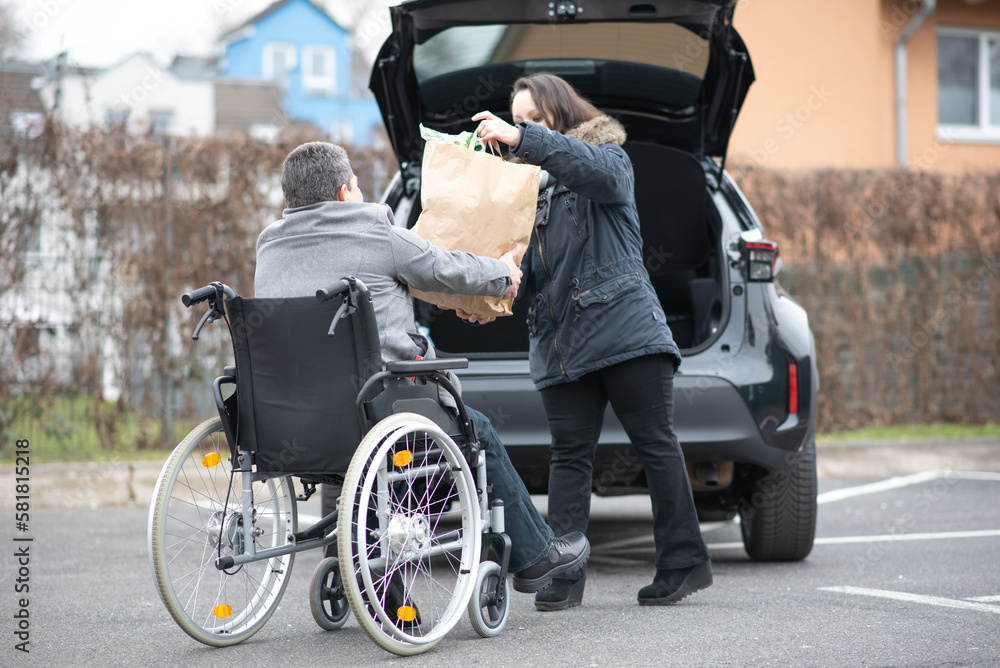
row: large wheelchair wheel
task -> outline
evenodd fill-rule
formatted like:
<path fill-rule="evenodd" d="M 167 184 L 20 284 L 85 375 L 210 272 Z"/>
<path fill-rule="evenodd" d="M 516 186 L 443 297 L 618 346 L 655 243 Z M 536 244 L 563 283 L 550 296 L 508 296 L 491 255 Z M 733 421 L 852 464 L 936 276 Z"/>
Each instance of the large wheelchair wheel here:
<path fill-rule="evenodd" d="M 233 471 L 229 446 L 218 416 L 199 425 L 177 446 L 164 466 L 155 487 L 149 515 L 148 540 L 151 563 L 159 595 L 175 621 L 194 639 L 214 647 L 241 643 L 262 628 L 276 608 L 287 586 L 293 563 L 293 554 L 249 563 L 222 571 L 215 567 L 216 558 L 246 553 L 243 526 L 250 521 L 256 550 L 285 545 L 289 534 L 296 532 L 296 505 L 290 478 L 280 478 L 253 482 L 252 512 L 247 516 L 242 506 L 243 476 L 238 467 Z"/>
<path fill-rule="evenodd" d="M 414 414 L 401 413 L 382 420 L 361 441 L 344 479 L 338 522 L 338 544 L 343 582 L 351 609 L 365 632 L 381 647 L 396 654 L 409 655 L 425 651 L 441 640 L 463 615 L 476 585 L 482 540 L 480 509 L 471 467 L 454 441 L 430 420 Z"/>

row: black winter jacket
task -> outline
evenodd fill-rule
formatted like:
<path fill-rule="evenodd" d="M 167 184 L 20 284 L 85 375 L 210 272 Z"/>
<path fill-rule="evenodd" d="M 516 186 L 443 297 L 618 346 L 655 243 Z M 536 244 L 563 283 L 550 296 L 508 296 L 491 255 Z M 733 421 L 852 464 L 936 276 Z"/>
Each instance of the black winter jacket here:
<path fill-rule="evenodd" d="M 674 357 L 675 369 L 680 363 L 680 355 L 644 265 L 639 222 L 634 197 L 634 176 L 631 161 L 621 145 L 626 141 L 624 127 L 608 116 L 598 116 L 562 134 L 531 123 L 521 123 L 523 136 L 511 154 L 524 162 L 539 165 L 558 182 L 540 194 L 548 199 L 548 216 L 537 221 L 522 265 L 523 277 L 519 298 L 531 300 L 528 318 L 531 376 L 538 389 L 578 379 L 588 372 L 641 356 L 664 352 Z"/>

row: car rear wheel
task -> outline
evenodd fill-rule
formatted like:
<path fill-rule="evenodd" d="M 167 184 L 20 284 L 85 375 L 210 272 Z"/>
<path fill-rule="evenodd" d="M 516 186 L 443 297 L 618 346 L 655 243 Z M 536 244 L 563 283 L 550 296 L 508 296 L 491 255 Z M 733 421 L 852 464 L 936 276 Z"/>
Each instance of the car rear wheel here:
<path fill-rule="evenodd" d="M 814 436 L 810 435 L 801 450 L 786 468 L 775 470 L 761 477 L 751 486 L 749 495 L 744 497 L 740 510 L 742 535 L 745 549 L 749 556 L 756 561 L 796 561 L 804 559 L 810 552 L 814 543 L 817 512 L 817 480 Z"/>

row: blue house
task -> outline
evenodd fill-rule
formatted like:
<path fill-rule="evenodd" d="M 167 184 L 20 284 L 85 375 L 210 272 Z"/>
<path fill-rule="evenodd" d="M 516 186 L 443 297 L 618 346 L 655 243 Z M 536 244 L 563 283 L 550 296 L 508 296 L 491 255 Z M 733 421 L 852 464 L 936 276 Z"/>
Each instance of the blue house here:
<path fill-rule="evenodd" d="M 271 81 L 283 86 L 285 110 L 289 119 L 312 122 L 319 130 L 329 133 L 334 141 L 370 145 L 373 130 L 382 124 L 382 119 L 375 100 L 367 89 L 367 72 L 360 72 L 349 33 L 311 0 L 279 0 L 220 38 L 225 51 L 219 68 L 223 77 L 242 80 Z"/>

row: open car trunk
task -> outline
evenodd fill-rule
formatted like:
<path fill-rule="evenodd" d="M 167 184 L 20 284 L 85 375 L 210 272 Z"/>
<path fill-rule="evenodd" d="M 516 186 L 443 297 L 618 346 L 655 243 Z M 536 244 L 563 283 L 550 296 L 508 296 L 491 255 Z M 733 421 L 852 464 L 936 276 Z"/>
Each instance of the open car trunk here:
<path fill-rule="evenodd" d="M 690 352 L 708 344 L 728 316 L 725 258 L 719 237 L 720 220 L 709 197 L 705 168 L 721 175 L 731 132 L 754 75 L 747 48 L 731 23 L 737 0 L 565 0 L 414 0 L 392 7 L 393 31 L 379 53 L 370 82 L 399 162 L 407 196 L 418 198 L 408 214 L 397 210 L 397 222 L 412 227 L 419 213 L 420 166 L 423 150 L 419 124 L 451 134 L 476 128 L 471 116 L 486 109 L 510 121 L 508 108 L 511 86 L 518 77 L 543 70 L 563 77 L 600 109 L 621 121 L 630 137 L 625 147 L 635 166 L 637 204 L 644 242 L 644 260 L 679 347 Z M 454 316 L 417 301 L 418 318 L 440 351 L 475 357 L 477 353 L 525 355 L 528 345 L 525 316 L 528 304 L 517 301 L 513 315 L 473 331 Z"/>

